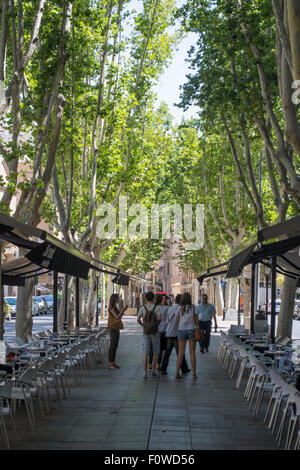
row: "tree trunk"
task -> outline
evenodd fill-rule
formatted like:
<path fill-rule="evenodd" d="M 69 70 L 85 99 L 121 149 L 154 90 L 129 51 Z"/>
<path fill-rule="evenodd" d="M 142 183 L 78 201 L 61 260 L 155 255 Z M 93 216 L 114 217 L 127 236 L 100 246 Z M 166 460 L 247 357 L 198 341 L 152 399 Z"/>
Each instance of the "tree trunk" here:
<path fill-rule="evenodd" d="M 87 307 L 88 323 L 91 325 L 95 325 L 96 309 L 97 284 L 96 274 L 95 270 L 91 270 L 89 282 L 89 291 L 87 303 Z"/>
<path fill-rule="evenodd" d="M 294 310 L 295 296 L 297 284 L 297 280 L 285 276 L 284 280 L 283 291 L 281 299 L 280 312 L 278 316 L 277 332 L 276 335 L 277 336 L 287 337 L 292 338 L 293 316 Z"/>
<path fill-rule="evenodd" d="M 101 320 L 104 320 L 105 316 L 105 309 L 106 295 L 106 291 L 105 274 L 103 273 L 101 273 L 101 311 Z"/>
<path fill-rule="evenodd" d="M 70 276 L 68 276 L 68 281 L 66 284 L 66 277 L 65 275 L 64 280 L 63 288 L 60 306 L 58 314 L 58 330 L 63 332 L 65 320 L 65 309 L 67 305 L 67 322 L 69 322 L 69 318 L 72 313 L 71 311 L 74 304 L 74 299 L 71 303 L 71 293 L 73 281 L 73 278 Z M 67 293 L 67 300 L 66 297 L 66 291 Z"/>
<path fill-rule="evenodd" d="M 290 40 L 292 56 L 293 66 L 293 80 L 300 80 L 300 5 L 299 0 L 287 0 L 289 32 Z"/>
<path fill-rule="evenodd" d="M 220 277 L 217 278 L 216 289 L 216 310 L 218 315 L 223 315 L 224 302 L 222 289 L 221 286 L 220 281 Z"/>
<path fill-rule="evenodd" d="M 238 311 L 238 307 L 239 293 L 239 287 L 238 283 L 235 282 L 233 285 L 232 294 L 232 299 L 231 304 L 232 308 Z"/>
<path fill-rule="evenodd" d="M 81 328 L 85 328 L 88 324 L 86 300 L 86 282 L 88 282 L 84 279 L 79 279 L 79 303 L 80 307 L 79 314 L 79 325 Z M 75 301 L 75 313 L 77 307 Z M 76 298 L 76 293 L 75 295 L 75 300 Z"/>
<path fill-rule="evenodd" d="M 243 313 L 244 319 L 250 317 L 251 311 L 251 266 L 246 266 L 243 272 L 243 276 L 241 280 L 241 288 L 243 295 Z"/>
<path fill-rule="evenodd" d="M 5 82 L 6 76 L 6 56 L 7 46 L 8 24 L 7 18 L 8 14 L 8 0 L 3 0 L 2 3 L 2 12 L 1 25 L 0 48 L 0 82 Z"/>
<path fill-rule="evenodd" d="M 17 287 L 17 292 L 16 319 L 15 326 L 16 336 L 22 338 L 27 343 L 27 336 L 32 334 L 32 326 L 33 322 L 32 317 L 32 298 L 33 292 L 34 282 L 33 278 L 25 280 L 25 287 Z"/>

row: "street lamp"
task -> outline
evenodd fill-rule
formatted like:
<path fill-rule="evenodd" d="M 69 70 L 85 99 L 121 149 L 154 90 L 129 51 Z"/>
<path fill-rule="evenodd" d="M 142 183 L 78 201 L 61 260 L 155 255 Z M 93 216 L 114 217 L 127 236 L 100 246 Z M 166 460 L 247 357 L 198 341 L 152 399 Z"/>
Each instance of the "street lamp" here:
<path fill-rule="evenodd" d="M 99 323 L 99 289 L 99 278 L 100 272 L 96 272 L 96 327 L 98 327 Z"/>
<path fill-rule="evenodd" d="M 223 321 L 225 320 L 226 310 L 226 293 L 227 281 L 225 280 L 221 280 L 221 287 L 223 287 L 223 299 L 224 303 L 223 314 Z"/>
<path fill-rule="evenodd" d="M 238 276 L 238 325 L 241 325 L 241 315 L 240 302 L 241 288 L 240 290 L 241 282 L 241 276 Z"/>
<path fill-rule="evenodd" d="M 67 330 L 68 328 L 68 278 L 69 278 L 68 274 L 65 274 L 65 297 L 64 314 L 64 330 Z"/>
<path fill-rule="evenodd" d="M 264 275 L 266 280 L 266 317 L 268 314 L 268 300 L 269 302 L 268 295 L 268 290 L 270 277 L 272 269 L 269 265 L 264 264 L 263 271 L 264 271 Z"/>
<path fill-rule="evenodd" d="M 214 291 L 214 308 L 216 305 L 216 288 L 217 278 L 214 277 L 213 279 Z"/>

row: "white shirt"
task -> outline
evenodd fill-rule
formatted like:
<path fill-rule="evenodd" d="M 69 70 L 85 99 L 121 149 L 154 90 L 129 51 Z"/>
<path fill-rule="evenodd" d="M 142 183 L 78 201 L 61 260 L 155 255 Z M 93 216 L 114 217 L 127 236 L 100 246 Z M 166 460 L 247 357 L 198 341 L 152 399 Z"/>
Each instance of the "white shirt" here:
<path fill-rule="evenodd" d="M 181 330 L 187 330 L 194 329 L 195 327 L 195 315 L 196 311 L 194 307 L 195 306 L 185 306 L 186 310 L 184 314 L 180 313 L 182 312 L 182 307 L 179 312 L 180 316 L 180 321 L 178 329 Z"/>

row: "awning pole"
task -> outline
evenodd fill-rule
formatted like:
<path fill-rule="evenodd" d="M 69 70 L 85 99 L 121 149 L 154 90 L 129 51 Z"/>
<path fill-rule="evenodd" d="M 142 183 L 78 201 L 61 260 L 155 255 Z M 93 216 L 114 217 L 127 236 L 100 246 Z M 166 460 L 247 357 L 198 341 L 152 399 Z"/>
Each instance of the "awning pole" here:
<path fill-rule="evenodd" d="M 54 272 L 53 281 L 53 333 L 57 333 L 58 329 L 58 304 L 58 274 L 55 270 Z"/>
<path fill-rule="evenodd" d="M 65 306 L 64 325 L 64 329 L 67 330 L 68 328 L 67 308 L 68 306 L 68 274 L 65 274 Z"/>
<path fill-rule="evenodd" d="M 238 281 L 238 325 L 241 325 L 241 309 L 240 296 L 240 292 L 241 280 L 239 276 Z"/>
<path fill-rule="evenodd" d="M 250 333 L 253 334 L 255 333 L 255 290 L 256 272 L 255 263 L 252 263 L 252 269 L 251 288 L 251 304 L 250 323 Z"/>
<path fill-rule="evenodd" d="M 79 326 L 79 308 L 80 310 L 79 301 L 79 277 L 76 277 L 76 327 L 79 331 L 80 324 Z"/>
<path fill-rule="evenodd" d="M 4 310 L 2 286 L 2 242 L 0 242 L 0 340 L 3 340 L 5 331 L 4 328 Z"/>
<path fill-rule="evenodd" d="M 99 308 L 98 304 L 99 300 L 99 278 L 96 274 L 96 326 L 98 326 L 99 322 Z"/>
<path fill-rule="evenodd" d="M 272 256 L 272 270 L 271 291 L 271 332 L 270 330 L 271 336 L 271 341 L 274 345 L 275 341 L 275 329 L 276 309 L 276 301 L 275 303 L 276 297 L 276 270 L 277 258 L 276 256 Z"/>

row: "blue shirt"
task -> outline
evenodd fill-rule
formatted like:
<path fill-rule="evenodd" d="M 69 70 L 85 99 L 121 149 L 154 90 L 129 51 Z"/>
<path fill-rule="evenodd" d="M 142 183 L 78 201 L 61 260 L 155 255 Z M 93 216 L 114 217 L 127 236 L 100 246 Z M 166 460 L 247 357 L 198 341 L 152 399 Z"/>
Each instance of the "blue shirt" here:
<path fill-rule="evenodd" d="M 180 310 L 180 306 L 179 304 L 175 304 L 168 308 L 166 320 L 167 325 L 166 328 L 166 337 L 177 337 L 178 326 L 177 315 L 179 314 Z"/>
<path fill-rule="evenodd" d="M 201 321 L 211 321 L 211 320 L 214 315 L 216 315 L 216 311 L 214 306 L 212 304 L 208 303 L 205 305 L 201 302 L 202 303 L 198 304 L 197 309 L 198 319 Z"/>

